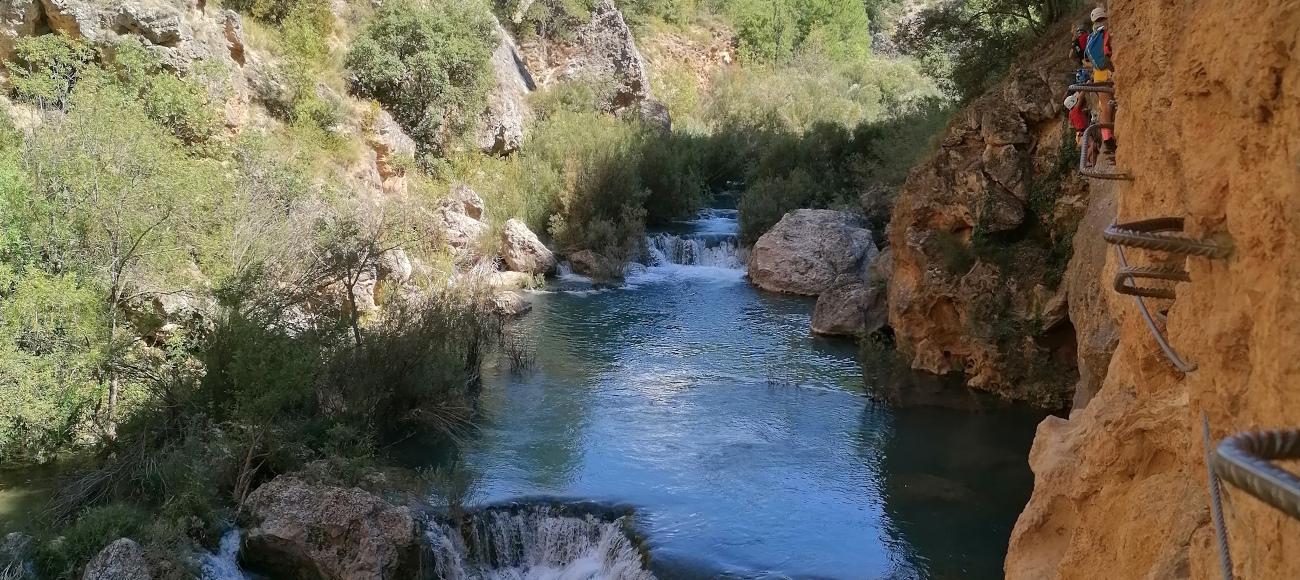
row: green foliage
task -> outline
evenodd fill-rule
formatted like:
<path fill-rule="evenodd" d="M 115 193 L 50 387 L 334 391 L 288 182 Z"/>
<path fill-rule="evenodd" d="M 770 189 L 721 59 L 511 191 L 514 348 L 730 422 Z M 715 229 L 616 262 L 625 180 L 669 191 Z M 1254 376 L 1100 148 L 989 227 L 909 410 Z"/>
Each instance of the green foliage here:
<path fill-rule="evenodd" d="M 95 51 L 83 41 L 75 40 L 60 34 L 23 37 L 15 43 L 12 64 L 9 69 L 14 97 L 19 101 L 32 103 L 44 108 L 64 108 L 83 71 L 92 64 L 96 56 Z"/>
<path fill-rule="evenodd" d="M 83 423 L 99 397 L 97 374 L 105 362 L 107 342 L 100 293 L 80 281 L 75 274 L 51 274 L 38 269 L 18 272 L 0 262 L 0 389 L 5 394 L 0 399 L 0 456 L 6 461 L 49 461 L 58 450 L 73 445 L 83 433 Z"/>
<path fill-rule="evenodd" d="M 121 537 L 138 537 L 147 525 L 148 513 L 134 505 L 117 503 L 89 508 L 78 515 L 75 522 L 65 530 L 61 538 L 39 544 L 35 561 L 38 573 L 44 578 L 79 578 L 80 568 L 107 544 Z"/>
<path fill-rule="evenodd" d="M 865 57 L 870 51 L 870 31 L 867 13 L 861 0 L 741 0 L 727 5 L 726 10 L 736 23 L 738 40 L 742 55 L 751 60 L 761 62 L 784 61 L 806 50 L 818 51 L 836 58 L 848 59 Z"/>
<path fill-rule="evenodd" d="M 179 139 L 188 144 L 204 143 L 216 136 L 223 127 L 206 89 L 194 80 L 180 77 L 164 69 L 161 58 L 147 50 L 141 40 L 133 36 L 115 45 L 114 58 L 109 69 L 127 89 L 138 93 L 145 113 L 154 121 L 166 127 Z"/>
<path fill-rule="evenodd" d="M 352 73 L 352 88 L 359 95 L 381 101 L 426 153 L 439 153 L 451 145 L 453 139 L 474 128 L 485 105 L 485 96 L 492 83 L 492 75 L 488 60 L 495 47 L 493 22 L 488 7 L 480 1 L 431 0 L 427 2 L 401 0 L 384 5 L 355 41 L 346 58 L 346 65 Z"/>
<path fill-rule="evenodd" d="M 983 93 L 999 79 L 1030 39 L 1046 31 L 1047 26 L 1061 18 L 1080 4 L 1077 0 L 965 0 L 937 3 L 921 12 L 920 16 L 903 24 L 897 37 L 906 52 L 922 59 L 928 72 L 942 80 L 946 91 L 967 101 Z"/>
<path fill-rule="evenodd" d="M 538 124 L 534 129 L 533 154 L 561 172 L 565 186 L 558 199 L 558 211 L 551 219 L 550 230 L 558 243 L 567 250 L 606 248 L 627 251 L 640 239 L 644 217 L 643 205 L 646 193 L 640 179 L 639 150 L 642 137 L 640 127 L 602 114 L 562 112 Z"/>

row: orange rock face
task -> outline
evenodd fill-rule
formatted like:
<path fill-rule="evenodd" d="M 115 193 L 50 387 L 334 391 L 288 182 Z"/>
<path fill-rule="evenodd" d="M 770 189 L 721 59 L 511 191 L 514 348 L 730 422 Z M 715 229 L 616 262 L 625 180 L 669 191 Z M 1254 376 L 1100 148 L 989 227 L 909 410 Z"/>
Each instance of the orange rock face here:
<path fill-rule="evenodd" d="M 1220 578 L 1206 482 L 1199 418 L 1206 413 L 1216 438 L 1252 428 L 1300 428 L 1300 3 L 1289 0 L 1241 2 L 1197 2 L 1190 0 L 1110 0 L 1109 8 L 1117 74 L 1119 165 L 1134 174 L 1135 181 L 1117 188 L 1120 221 L 1166 216 L 1186 217 L 1189 234 L 1233 244 L 1236 253 L 1228 260 L 1186 259 L 1192 282 L 1177 285 L 1177 299 L 1167 305 L 1169 342 L 1198 369 L 1185 375 L 1172 370 L 1129 298 L 1111 294 L 1105 306 L 1118 321 L 1119 345 L 1097 397 L 1067 420 L 1050 418 L 1040 426 L 1030 461 L 1036 476 L 1036 489 L 1013 534 L 1006 566 L 1007 578 Z M 1233 487 L 1226 489 L 1227 528 L 1238 578 L 1300 578 L 1300 525 Z M 1096 284 L 1108 287 L 1116 264 L 1112 254 Z M 1132 260 L 1142 263 L 1161 257 L 1135 250 Z"/>
<path fill-rule="evenodd" d="M 970 386 L 1054 408 L 1068 406 L 1073 389 L 1076 360 L 1073 328 L 1065 314 L 1068 306 L 1061 274 L 1070 255 L 1069 243 L 1088 204 L 1088 190 L 1083 180 L 1060 167 L 1072 157 L 1073 134 L 1065 125 L 1061 103 L 1073 67 L 1058 39 L 1048 37 L 1027 61 L 1017 64 L 1000 85 L 971 104 L 949 125 L 937 153 L 912 171 L 895 204 L 889 234 L 896 261 L 889 285 L 889 320 L 902 350 L 912 358 L 912 367 L 935 373 L 965 372 Z M 1062 24 L 1060 38 L 1068 37 L 1068 28 Z"/>

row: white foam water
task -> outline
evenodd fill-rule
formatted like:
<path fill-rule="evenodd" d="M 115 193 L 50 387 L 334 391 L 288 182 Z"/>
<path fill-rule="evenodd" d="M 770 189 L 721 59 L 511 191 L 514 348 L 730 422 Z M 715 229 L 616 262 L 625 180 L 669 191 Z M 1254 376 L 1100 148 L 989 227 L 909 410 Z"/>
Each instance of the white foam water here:
<path fill-rule="evenodd" d="M 670 264 L 728 269 L 743 269 L 745 265 L 745 253 L 731 236 L 719 238 L 684 236 L 668 233 L 660 233 L 647 236 L 646 241 L 648 266 L 661 266 Z"/>
<path fill-rule="evenodd" d="M 643 567 L 641 554 L 623 531 L 624 518 L 604 522 L 590 515 L 580 517 L 563 515 L 548 507 L 537 506 L 514 510 L 489 510 L 473 515 L 467 523 L 469 543 L 461 532 L 447 523 L 431 522 L 426 531 L 437 577 L 447 580 L 654 580 L 654 576 Z"/>
<path fill-rule="evenodd" d="M 217 552 L 203 555 L 200 560 L 201 568 L 201 579 L 206 580 L 247 580 L 248 577 L 238 564 L 238 558 L 241 540 L 239 529 L 231 529 L 222 536 Z"/>

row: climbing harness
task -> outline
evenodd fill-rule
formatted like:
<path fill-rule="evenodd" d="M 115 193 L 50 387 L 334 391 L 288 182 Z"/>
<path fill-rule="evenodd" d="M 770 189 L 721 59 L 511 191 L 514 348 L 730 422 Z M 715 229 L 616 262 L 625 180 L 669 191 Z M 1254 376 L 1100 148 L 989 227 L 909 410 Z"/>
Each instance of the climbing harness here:
<path fill-rule="evenodd" d="M 1113 173 L 1087 168 L 1087 153 L 1090 147 L 1091 140 L 1103 129 L 1114 129 L 1114 123 L 1094 123 L 1083 132 L 1081 145 L 1078 172 L 1084 176 L 1099 179 L 1132 181 L 1133 177 L 1129 173 L 1118 171 Z"/>
<path fill-rule="evenodd" d="M 1215 470 L 1212 448 L 1209 422 L 1206 414 L 1202 413 L 1204 455 L 1208 477 L 1209 490 L 1211 502 L 1211 515 L 1216 534 L 1219 551 L 1221 569 L 1225 580 L 1232 580 L 1232 574 L 1233 566 L 1223 513 L 1221 485 L 1220 479 Z"/>

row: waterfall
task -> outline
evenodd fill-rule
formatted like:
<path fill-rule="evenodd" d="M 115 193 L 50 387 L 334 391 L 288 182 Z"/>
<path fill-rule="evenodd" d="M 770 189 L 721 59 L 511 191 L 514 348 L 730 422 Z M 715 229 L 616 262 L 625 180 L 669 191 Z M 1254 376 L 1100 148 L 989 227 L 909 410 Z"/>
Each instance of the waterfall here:
<path fill-rule="evenodd" d="M 465 534 L 446 522 L 430 522 L 426 534 L 433 553 L 437 577 L 447 580 L 654 580 L 653 575 L 643 568 L 641 552 L 624 533 L 625 516 L 607 522 L 590 515 L 581 516 L 565 515 L 549 506 L 528 506 L 516 509 L 494 509 L 481 511 L 469 517 Z"/>
<path fill-rule="evenodd" d="M 238 565 L 238 558 L 241 540 L 239 529 L 231 529 L 222 536 L 217 552 L 213 554 L 204 554 L 201 558 L 201 579 L 206 580 L 245 580 L 247 576 Z"/>
<path fill-rule="evenodd" d="M 681 236 L 669 233 L 650 234 L 646 239 L 647 261 L 650 266 L 676 265 L 708 267 L 728 269 L 743 269 L 745 265 L 745 254 L 738 246 L 733 236 Z"/>

